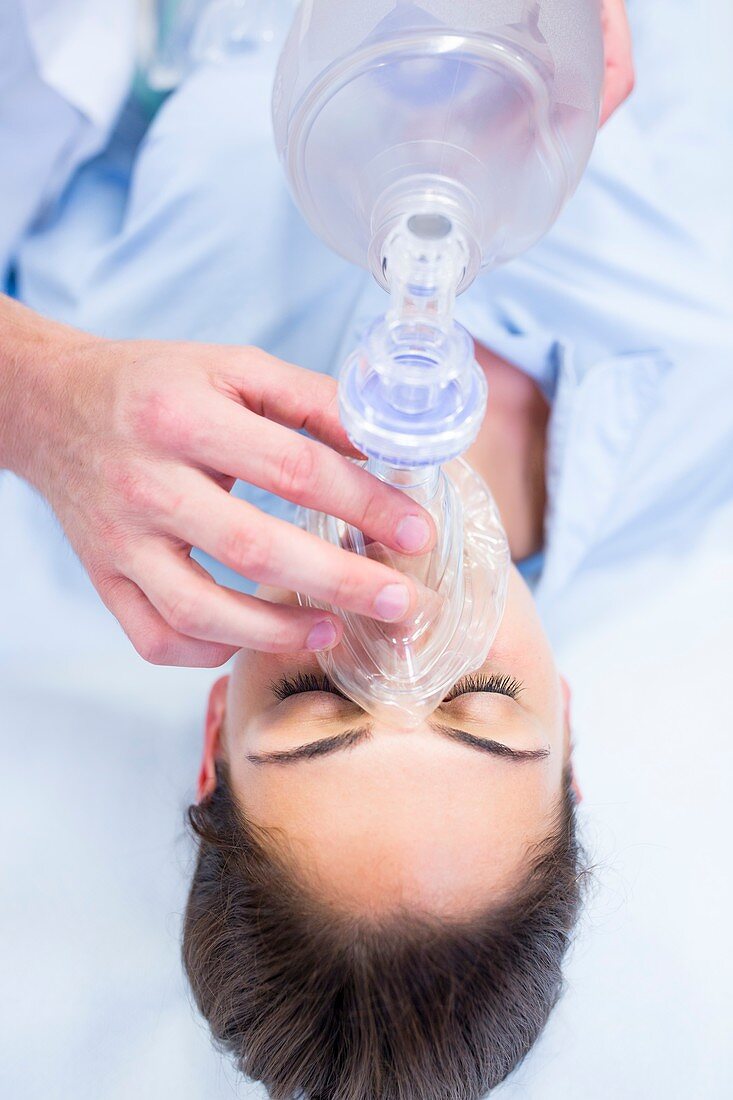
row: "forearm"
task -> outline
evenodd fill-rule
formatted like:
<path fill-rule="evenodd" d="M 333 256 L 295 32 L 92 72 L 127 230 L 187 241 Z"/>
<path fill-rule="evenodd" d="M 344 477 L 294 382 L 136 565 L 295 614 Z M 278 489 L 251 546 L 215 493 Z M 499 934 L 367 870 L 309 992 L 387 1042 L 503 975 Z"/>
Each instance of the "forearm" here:
<path fill-rule="evenodd" d="M 38 455 L 49 436 L 58 387 L 63 385 L 63 373 L 77 350 L 94 339 L 70 327 L 47 319 L 4 295 L 0 295 L 0 466 L 33 480 Z"/>

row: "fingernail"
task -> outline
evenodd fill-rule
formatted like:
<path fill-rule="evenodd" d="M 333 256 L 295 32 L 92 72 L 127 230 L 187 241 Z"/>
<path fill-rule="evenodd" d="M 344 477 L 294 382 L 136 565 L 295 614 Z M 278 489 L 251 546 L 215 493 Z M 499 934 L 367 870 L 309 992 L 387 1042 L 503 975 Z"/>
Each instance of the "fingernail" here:
<path fill-rule="evenodd" d="M 410 594 L 407 586 L 400 584 L 387 584 L 379 593 L 374 602 L 374 609 L 378 617 L 385 621 L 397 621 L 404 617 L 410 604 Z"/>
<path fill-rule="evenodd" d="M 311 630 L 307 637 L 306 646 L 309 650 L 315 651 L 319 651 L 327 649 L 333 646 L 336 641 L 337 636 L 337 632 L 336 628 L 331 620 L 323 620 L 315 625 Z"/>
<path fill-rule="evenodd" d="M 402 519 L 396 528 L 396 537 L 400 548 L 408 552 L 415 552 L 424 548 L 429 541 L 431 532 L 428 523 L 419 516 L 413 515 Z"/>

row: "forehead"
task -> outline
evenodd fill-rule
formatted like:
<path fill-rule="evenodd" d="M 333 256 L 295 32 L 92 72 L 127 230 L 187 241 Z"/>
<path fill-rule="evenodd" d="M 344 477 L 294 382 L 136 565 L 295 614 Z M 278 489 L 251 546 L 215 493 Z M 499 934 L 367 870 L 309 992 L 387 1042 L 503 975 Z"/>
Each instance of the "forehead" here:
<path fill-rule="evenodd" d="M 446 743 L 437 750 L 435 733 L 426 729 L 404 732 L 381 727 L 374 742 L 334 757 L 292 768 L 260 769 L 250 784 L 242 775 L 233 778 L 239 800 L 248 818 L 274 830 L 295 864 L 318 880 L 319 889 L 361 909 L 421 904 L 431 911 L 466 908 L 469 904 L 484 905 L 489 895 L 497 897 L 515 884 L 538 842 L 543 841 L 553 820 L 557 786 L 544 766 L 522 766 L 478 757 L 463 746 Z"/>
<path fill-rule="evenodd" d="M 390 820 L 406 822 L 412 818 L 423 818 L 426 830 L 432 821 L 445 824 L 433 811 L 439 802 L 453 806 L 453 821 L 484 822 L 488 814 L 500 815 L 504 809 L 515 814 L 555 789 L 554 767 L 549 769 L 545 760 L 518 762 L 486 754 L 443 737 L 428 722 L 406 730 L 375 721 L 368 740 L 325 757 L 288 764 L 250 765 L 244 744 L 230 748 L 230 767 L 238 774 L 250 805 L 265 815 L 288 812 L 291 819 L 310 818 L 320 799 L 328 799 L 329 805 L 349 821 Z M 507 709 L 507 718 L 484 733 L 505 738 L 513 731 L 526 729 L 527 720 Z M 315 717 L 313 729 L 297 725 L 303 740 L 322 732 L 321 720 Z M 265 788 L 268 794 L 260 799 L 255 795 L 258 788 Z M 520 792 L 534 796 L 529 799 L 520 797 Z M 498 792 L 515 791 L 511 797 Z"/>

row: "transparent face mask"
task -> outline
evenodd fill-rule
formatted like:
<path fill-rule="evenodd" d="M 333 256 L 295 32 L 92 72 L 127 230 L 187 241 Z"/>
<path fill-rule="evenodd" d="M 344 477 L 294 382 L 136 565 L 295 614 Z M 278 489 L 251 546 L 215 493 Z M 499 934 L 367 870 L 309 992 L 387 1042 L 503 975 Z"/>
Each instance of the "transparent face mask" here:
<path fill-rule="evenodd" d="M 333 517 L 311 511 L 302 513 L 302 523 L 312 533 L 350 551 L 384 562 L 417 580 L 420 597 L 417 613 L 401 623 L 392 624 L 345 612 L 300 596 L 301 603 L 338 612 L 344 621 L 344 636 L 337 648 L 318 655 L 322 669 L 345 694 L 378 719 L 404 728 L 419 724 L 436 708 L 457 680 L 483 664 L 497 633 L 505 607 L 509 560 L 508 545 L 494 501 L 485 483 L 463 459 L 456 459 L 441 469 L 429 468 L 427 478 L 420 481 L 420 471 L 404 472 L 403 488 L 426 507 L 436 522 L 438 541 L 433 551 L 416 559 L 401 555 L 378 543 L 368 543 L 361 532 Z"/>

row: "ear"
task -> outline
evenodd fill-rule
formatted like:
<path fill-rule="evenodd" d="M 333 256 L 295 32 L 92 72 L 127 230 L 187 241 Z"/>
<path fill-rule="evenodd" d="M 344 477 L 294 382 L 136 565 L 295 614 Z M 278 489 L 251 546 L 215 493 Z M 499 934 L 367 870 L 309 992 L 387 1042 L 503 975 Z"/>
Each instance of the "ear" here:
<path fill-rule="evenodd" d="M 197 787 L 197 802 L 202 802 L 212 794 L 216 785 L 216 761 L 219 754 L 220 737 L 226 710 L 226 702 L 229 677 L 224 675 L 215 682 L 210 692 L 205 727 L 203 754 Z"/>
<path fill-rule="evenodd" d="M 571 784 L 572 791 L 575 798 L 576 804 L 580 804 L 584 798 L 577 779 L 577 775 L 573 764 L 571 755 L 572 751 L 571 736 L 572 723 L 571 719 L 572 699 L 572 693 L 568 683 L 562 675 L 560 679 L 563 700 L 566 747 L 566 751 L 569 759 L 572 779 Z"/>

